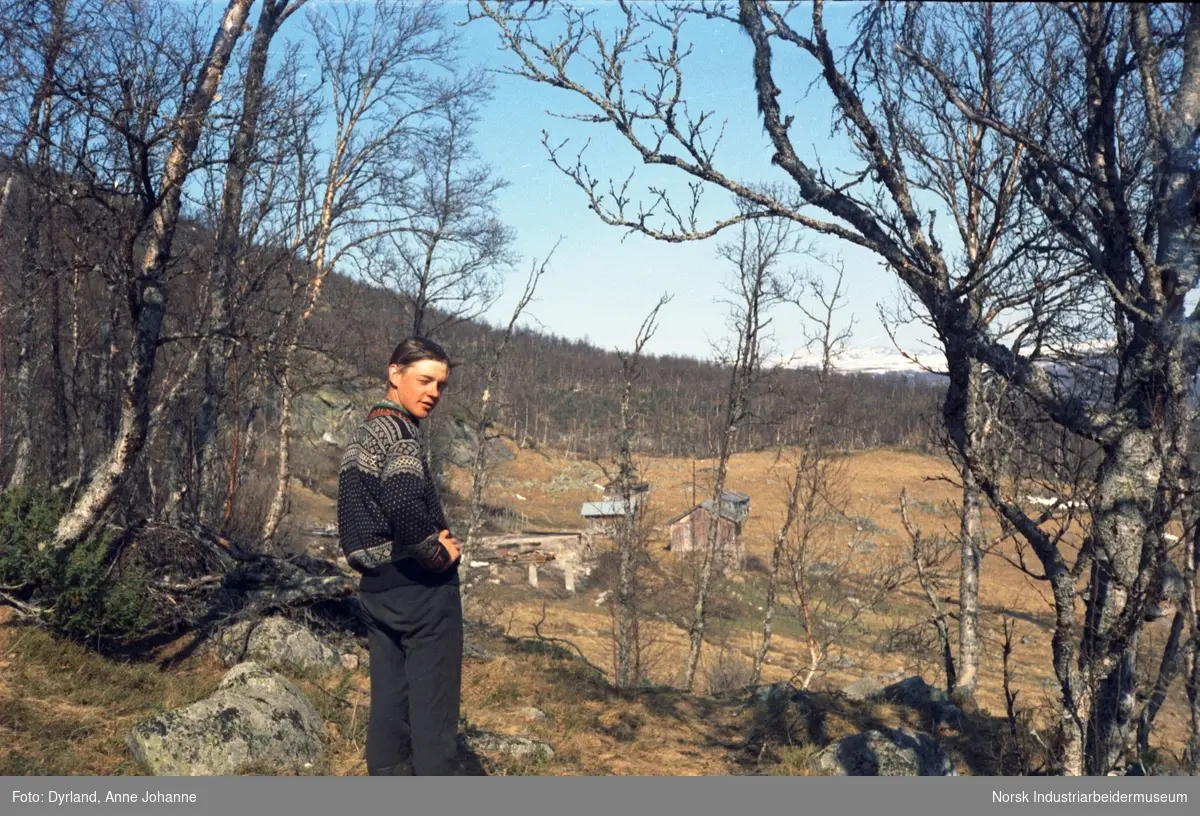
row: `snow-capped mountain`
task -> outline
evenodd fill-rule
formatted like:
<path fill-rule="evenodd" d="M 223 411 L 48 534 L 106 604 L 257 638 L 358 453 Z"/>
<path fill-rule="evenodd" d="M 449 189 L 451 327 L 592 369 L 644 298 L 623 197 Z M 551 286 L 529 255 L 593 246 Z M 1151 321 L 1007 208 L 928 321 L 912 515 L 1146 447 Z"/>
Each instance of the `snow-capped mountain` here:
<path fill-rule="evenodd" d="M 847 373 L 928 375 L 930 370 L 937 372 L 944 368 L 944 361 L 939 352 L 929 349 L 924 349 L 911 355 L 917 358 L 917 362 L 903 355 L 892 346 L 848 347 L 838 357 L 834 365 L 836 371 Z M 789 368 L 815 368 L 821 365 L 820 349 L 799 349 L 791 355 L 785 355 L 778 362 Z"/>

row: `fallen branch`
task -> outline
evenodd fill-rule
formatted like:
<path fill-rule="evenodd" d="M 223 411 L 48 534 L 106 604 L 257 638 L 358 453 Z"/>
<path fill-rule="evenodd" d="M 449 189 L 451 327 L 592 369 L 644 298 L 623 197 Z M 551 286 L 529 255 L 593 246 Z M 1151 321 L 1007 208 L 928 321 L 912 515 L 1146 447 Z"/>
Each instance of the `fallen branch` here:
<path fill-rule="evenodd" d="M 607 672 L 587 659 L 586 655 L 582 651 L 575 643 L 567 639 L 542 635 L 540 627 L 545 623 L 546 615 L 546 601 L 542 602 L 541 616 L 538 621 L 533 624 L 533 629 L 536 637 L 539 641 L 563 644 L 570 647 L 575 650 L 579 657 L 588 666 L 598 672 L 603 676 L 607 677 Z"/>
<path fill-rule="evenodd" d="M 53 609 L 47 609 L 26 603 L 14 598 L 6 592 L 0 590 L 0 603 L 8 606 L 14 609 L 16 613 L 23 617 L 33 619 L 40 622 L 45 621 Z"/>
<path fill-rule="evenodd" d="M 172 592 L 189 593 L 212 586 L 221 584 L 225 580 L 225 576 L 221 575 L 207 575 L 189 582 L 181 583 L 172 583 L 164 581 L 158 581 L 153 584 L 154 588 Z"/>

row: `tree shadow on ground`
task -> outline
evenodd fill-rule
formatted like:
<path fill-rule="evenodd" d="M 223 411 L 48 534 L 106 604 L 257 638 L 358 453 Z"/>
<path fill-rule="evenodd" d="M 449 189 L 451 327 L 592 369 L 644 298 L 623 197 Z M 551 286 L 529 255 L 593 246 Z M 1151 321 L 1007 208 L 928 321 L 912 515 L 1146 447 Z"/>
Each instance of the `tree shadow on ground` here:
<path fill-rule="evenodd" d="M 922 732 L 930 735 L 953 761 L 972 775 L 990 776 L 1016 774 L 1018 770 L 1008 719 L 980 711 L 964 712 L 955 724 L 940 720 L 930 709 L 876 700 L 853 701 L 840 692 L 793 692 L 789 694 L 776 694 L 750 703 L 751 721 L 747 736 L 735 762 L 747 774 L 765 773 L 781 762 L 780 753 L 785 748 L 806 749 L 811 756 L 837 741 L 850 739 L 839 748 L 839 758 L 845 762 L 851 753 L 872 755 L 868 747 L 856 743 L 867 730 L 886 733 L 901 748 L 913 748 L 918 758 L 918 768 L 922 773 L 937 771 L 929 765 L 923 744 L 905 745 L 909 732 Z M 880 771 L 879 762 L 871 770 L 869 762 L 858 762 L 858 773 L 870 776 Z"/>

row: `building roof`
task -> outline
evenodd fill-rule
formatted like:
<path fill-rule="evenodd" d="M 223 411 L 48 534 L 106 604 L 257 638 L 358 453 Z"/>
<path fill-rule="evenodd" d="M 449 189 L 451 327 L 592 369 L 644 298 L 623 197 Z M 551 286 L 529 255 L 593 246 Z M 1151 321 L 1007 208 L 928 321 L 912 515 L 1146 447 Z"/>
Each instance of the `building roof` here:
<path fill-rule="evenodd" d="M 749 494 L 731 490 L 722 490 L 721 516 L 732 521 L 739 522 L 747 516 L 749 511 L 748 503 L 750 499 Z M 700 507 L 711 512 L 713 502 L 710 498 L 705 500 L 668 520 L 665 524 L 669 526 L 688 516 Z"/>
<path fill-rule="evenodd" d="M 585 517 L 606 517 L 621 516 L 625 515 L 625 502 L 622 500 L 610 500 L 612 501 L 588 502 L 583 503 L 581 510 L 581 515 Z M 635 500 L 634 505 L 638 503 Z"/>

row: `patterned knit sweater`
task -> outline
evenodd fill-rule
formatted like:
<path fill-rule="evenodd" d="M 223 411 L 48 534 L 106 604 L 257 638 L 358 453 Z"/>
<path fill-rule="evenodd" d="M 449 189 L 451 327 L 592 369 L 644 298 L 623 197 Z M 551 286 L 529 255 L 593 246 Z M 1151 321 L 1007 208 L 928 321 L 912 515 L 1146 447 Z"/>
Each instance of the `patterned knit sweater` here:
<path fill-rule="evenodd" d="M 406 584 L 434 585 L 458 582 L 458 572 L 438 538 L 440 531 L 448 528 L 430 471 L 416 420 L 394 403 L 378 403 L 355 432 L 342 458 L 339 475 L 337 516 L 341 547 L 350 565 L 361 573 L 360 590 L 379 591 Z"/>

